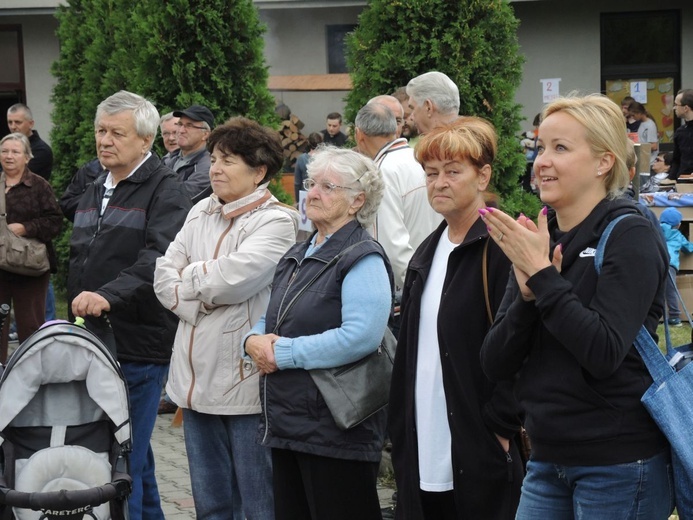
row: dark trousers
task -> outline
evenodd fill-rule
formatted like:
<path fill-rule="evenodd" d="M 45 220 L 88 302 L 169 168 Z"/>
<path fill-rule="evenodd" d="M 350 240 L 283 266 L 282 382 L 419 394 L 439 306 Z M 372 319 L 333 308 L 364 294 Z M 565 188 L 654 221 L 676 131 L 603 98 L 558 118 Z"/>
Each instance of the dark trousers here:
<path fill-rule="evenodd" d="M 458 517 L 455 505 L 453 491 L 439 492 L 432 492 L 420 491 L 423 514 L 424 520 L 457 520 Z"/>
<path fill-rule="evenodd" d="M 377 483 L 378 463 L 345 460 L 306 454 L 294 451 L 272 448 L 273 480 L 275 503 L 275 520 L 382 520 L 377 492 Z"/>
<path fill-rule="evenodd" d="M 50 273 L 35 277 L 20 275 L 0 270 L 0 304 L 6 303 L 13 307 L 17 329 L 18 338 L 20 343 L 24 341 L 44 323 L 46 297 Z M 0 341 L 0 363 L 6 363 L 8 352 L 8 338 L 11 319 L 7 318 L 3 326 Z"/>
<path fill-rule="evenodd" d="M 675 319 L 680 317 L 681 313 L 679 306 L 679 300 L 676 283 L 677 270 L 672 266 L 668 267 L 669 272 L 666 283 L 666 302 L 668 310 L 668 319 Z"/>

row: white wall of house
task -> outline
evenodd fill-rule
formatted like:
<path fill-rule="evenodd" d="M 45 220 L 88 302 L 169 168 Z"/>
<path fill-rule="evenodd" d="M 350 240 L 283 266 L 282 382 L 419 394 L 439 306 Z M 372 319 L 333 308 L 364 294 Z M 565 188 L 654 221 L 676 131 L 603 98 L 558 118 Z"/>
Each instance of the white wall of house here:
<path fill-rule="evenodd" d="M 561 93 L 576 89 L 583 92 L 594 92 L 600 90 L 600 46 L 599 25 L 601 12 L 627 12 L 637 10 L 682 9 L 681 82 L 683 87 L 693 88 L 693 4 L 688 0 L 658 0 L 655 6 L 651 0 L 592 0 L 570 1 L 545 0 L 541 1 L 517 1 L 512 4 L 520 21 L 519 36 L 521 51 L 526 57 L 523 80 L 516 94 L 516 101 L 523 106 L 522 113 L 527 120 L 523 125 L 528 128 L 534 116 L 542 107 L 540 78 L 561 78 Z M 294 2 L 286 0 L 258 0 L 261 20 L 267 25 L 265 54 L 270 75 L 327 74 L 326 26 L 332 24 L 356 24 L 363 5 L 343 5 L 350 2 Z M 35 115 L 36 127 L 44 138 L 48 137 L 52 125 L 50 97 L 55 81 L 50 72 L 51 63 L 58 58 L 59 45 L 55 35 L 57 23 L 47 8 L 56 6 L 61 0 L 0 0 L 0 24 L 22 24 L 27 101 Z M 274 92 L 277 102 L 284 102 L 305 123 L 304 134 L 323 129 L 326 114 L 333 111 L 344 112 L 346 92 Z M 33 10 L 27 7 L 41 7 Z"/>
<path fill-rule="evenodd" d="M 326 25 L 356 24 L 362 7 L 340 7 L 338 8 L 260 9 L 260 18 L 267 26 L 268 30 L 265 36 L 265 54 L 270 75 L 291 75 L 324 74 L 328 72 L 326 33 Z M 273 92 L 279 104 L 282 100 L 305 124 L 303 132 L 306 136 L 311 132 L 319 131 L 325 128 L 325 116 L 331 112 L 344 113 L 346 92 Z"/>
<path fill-rule="evenodd" d="M 599 92 L 601 87 L 600 52 L 600 13 L 677 9 L 682 9 L 681 83 L 684 88 L 693 88 L 693 4 L 688 0 L 658 0 L 656 4 L 649 0 L 582 0 L 578 2 L 551 1 L 533 2 L 516 2 L 512 4 L 521 24 L 518 33 L 521 51 L 526 58 L 522 83 L 516 94 L 516 99 L 523 107 L 522 112 L 526 120 L 522 127 L 530 130 L 532 119 L 543 107 L 540 79 L 561 78 L 560 93 L 564 94 L 576 89 L 582 93 Z"/>
<path fill-rule="evenodd" d="M 49 141 L 50 133 L 53 124 L 51 118 L 52 105 L 50 99 L 55 81 L 50 71 L 52 63 L 59 57 L 59 45 L 55 33 L 58 25 L 54 15 L 44 15 L 20 16 L 0 16 L 0 24 L 18 24 L 22 26 L 25 83 L 26 87 L 26 103 L 32 111 L 35 122 L 35 128 L 44 140 Z M 5 118 L 5 113 L 0 115 Z"/>

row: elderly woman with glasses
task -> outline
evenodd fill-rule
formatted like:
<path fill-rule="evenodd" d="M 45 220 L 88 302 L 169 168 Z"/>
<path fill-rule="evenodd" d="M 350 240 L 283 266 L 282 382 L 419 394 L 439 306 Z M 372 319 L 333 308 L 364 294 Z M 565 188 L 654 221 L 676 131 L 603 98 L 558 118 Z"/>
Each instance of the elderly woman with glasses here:
<path fill-rule="evenodd" d="M 259 436 L 262 444 L 272 448 L 273 477 L 276 519 L 309 519 L 380 520 L 381 516 L 376 488 L 376 481 L 384 438 L 386 417 L 384 409 L 350 429 L 342 430 L 337 426 L 310 374 L 309 370 L 338 367 L 358 360 L 377 350 L 384 334 L 391 308 L 392 272 L 383 249 L 365 230 L 375 217 L 384 189 L 380 173 L 371 160 L 353 151 L 327 146 L 318 149 L 308 167 L 306 214 L 317 230 L 308 240 L 290 249 L 277 266 L 267 313 L 253 329 L 245 342 L 245 350 L 264 373 L 260 386 L 263 411 Z M 339 254 L 339 261 L 329 264 Z"/>

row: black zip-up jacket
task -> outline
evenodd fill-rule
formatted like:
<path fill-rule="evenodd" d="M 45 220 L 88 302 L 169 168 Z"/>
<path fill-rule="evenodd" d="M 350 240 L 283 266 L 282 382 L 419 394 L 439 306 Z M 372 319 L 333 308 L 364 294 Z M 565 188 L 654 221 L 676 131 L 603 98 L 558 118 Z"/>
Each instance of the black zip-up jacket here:
<path fill-rule="evenodd" d="M 484 222 L 479 218 L 472 226 L 464 240 L 450 255 L 438 315 L 437 324 L 444 392 L 452 443 L 453 489 L 456 507 L 460 519 L 510 520 L 514 518 L 520 494 L 523 471 L 517 446 L 513 439 L 521 428 L 520 411 L 514 398 L 512 380 L 494 384 L 486 378 L 481 369 L 479 351 L 490 324 L 486 308 L 482 272 L 483 249 L 487 241 L 488 297 L 493 314 L 502 300 L 510 267 L 508 259 L 489 237 Z M 440 237 L 448 228 L 444 221 L 419 247 L 410 261 L 405 279 L 402 302 L 402 320 L 392 381 L 389 408 L 389 432 L 392 443 L 392 459 L 398 489 L 396 519 L 419 520 L 424 517 L 421 508 L 415 402 L 416 375 L 421 299 Z M 505 453 L 495 434 L 512 440 L 510 452 Z"/>
<path fill-rule="evenodd" d="M 693 173 L 693 121 L 688 121 L 678 128 L 675 133 L 673 138 L 674 146 L 672 161 L 668 177 L 670 179 L 677 180 L 683 174 L 689 174 Z"/>
<path fill-rule="evenodd" d="M 649 458 L 667 449 L 667 442 L 640 402 L 641 397 L 653 382 L 633 343 L 642 324 L 656 339 L 656 328 L 663 309 L 665 281 L 668 263 L 666 250 L 648 221 L 640 215 L 632 202 L 624 200 L 602 200 L 582 223 L 564 234 L 558 229 L 555 218 L 548 218 L 552 252 L 557 243 L 562 244 L 563 255 L 561 272 L 550 266 L 538 272 L 526 282 L 536 297 L 535 301 L 525 302 L 512 275 L 495 323 L 486 337 L 482 350 L 482 367 L 492 380 L 520 373 L 515 392 L 526 415 L 525 425 L 532 441 L 532 459 L 563 465 L 611 465 Z M 610 221 L 624 213 L 634 213 L 616 225 L 606 246 L 601 276 L 596 274 L 593 255 L 603 231 Z"/>
<path fill-rule="evenodd" d="M 165 364 L 169 362 L 173 340 L 178 320 L 172 313 L 162 307 L 153 291 L 153 278 L 156 259 L 163 254 L 183 224 L 191 205 L 189 197 L 170 169 L 164 166 L 153 153 L 133 175 L 119 182 L 102 217 L 100 213 L 105 181 L 107 173 L 103 173 L 89 186 L 80 200 L 75 216 L 73 233 L 71 238 L 70 267 L 68 281 L 68 297 L 71 302 L 81 291 L 94 291 L 106 299 L 111 307 L 108 318 L 114 331 L 118 360 Z"/>

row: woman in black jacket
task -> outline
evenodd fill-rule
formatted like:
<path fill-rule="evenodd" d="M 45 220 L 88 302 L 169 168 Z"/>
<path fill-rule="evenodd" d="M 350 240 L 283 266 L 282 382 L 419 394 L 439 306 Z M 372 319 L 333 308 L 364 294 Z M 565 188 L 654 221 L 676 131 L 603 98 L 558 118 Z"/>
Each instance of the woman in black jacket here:
<path fill-rule="evenodd" d="M 492 381 L 519 374 L 515 392 L 526 415 L 525 425 L 532 440 L 532 455 L 527 467 L 517 518 L 523 520 L 545 518 L 569 520 L 575 518 L 666 519 L 673 508 L 669 445 L 639 401 L 653 381 L 632 343 L 643 323 L 653 337 L 662 312 L 667 255 L 650 222 L 640 215 L 632 202 L 617 198 L 628 183 L 625 126 L 619 107 L 602 95 L 558 99 L 545 108 L 540 128 L 535 173 L 543 202 L 555 209 L 555 216 L 542 209 L 537 225 L 522 215 L 517 221 L 497 210 L 482 212 L 492 237 L 513 263 L 513 273 L 496 320 L 482 347 L 482 366 Z M 617 216 L 631 214 L 616 225 L 606 247 L 601 275 L 597 275 L 594 265 L 595 249 L 605 227 Z"/>
<path fill-rule="evenodd" d="M 480 347 L 503 295 L 509 271 L 509 262 L 489 236 L 478 210 L 486 207 L 487 191 L 497 147 L 495 130 L 486 120 L 465 116 L 452 124 L 427 134 L 416 146 L 416 158 L 424 166 L 429 202 L 446 220 L 417 249 L 408 267 L 403 292 L 402 321 L 392 382 L 389 410 L 389 430 L 392 442 L 392 459 L 398 488 L 396 514 L 397 519 L 463 519 L 508 520 L 514 518 L 522 477 L 522 467 L 517 448 L 512 440 L 521 427 L 511 381 L 492 383 L 483 375 L 479 359 Z"/>

